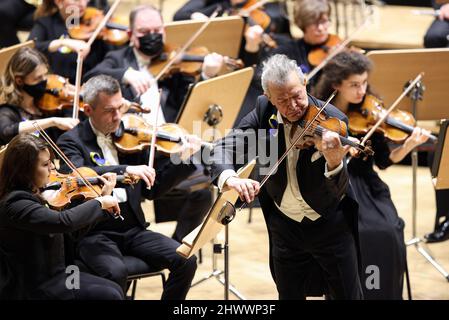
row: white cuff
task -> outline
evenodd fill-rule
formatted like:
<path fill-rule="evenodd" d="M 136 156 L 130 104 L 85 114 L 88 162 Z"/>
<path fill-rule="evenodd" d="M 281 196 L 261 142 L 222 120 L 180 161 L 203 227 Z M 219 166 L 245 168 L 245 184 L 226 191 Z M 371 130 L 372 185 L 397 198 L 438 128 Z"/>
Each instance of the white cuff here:
<path fill-rule="evenodd" d="M 328 166 L 326 161 L 325 168 L 325 172 L 324 174 L 326 178 L 331 178 L 340 172 L 343 168 L 343 161 L 341 161 L 339 165 L 334 169 L 330 171 L 328 171 Z"/>
<path fill-rule="evenodd" d="M 113 191 L 112 196 L 116 199 L 118 203 L 122 203 L 127 201 L 127 196 L 126 189 L 122 188 L 114 188 Z"/>
<path fill-rule="evenodd" d="M 220 191 L 221 191 L 225 183 L 228 178 L 238 176 L 236 172 L 234 170 L 230 169 L 225 169 L 220 175 L 218 179 L 218 186 Z"/>

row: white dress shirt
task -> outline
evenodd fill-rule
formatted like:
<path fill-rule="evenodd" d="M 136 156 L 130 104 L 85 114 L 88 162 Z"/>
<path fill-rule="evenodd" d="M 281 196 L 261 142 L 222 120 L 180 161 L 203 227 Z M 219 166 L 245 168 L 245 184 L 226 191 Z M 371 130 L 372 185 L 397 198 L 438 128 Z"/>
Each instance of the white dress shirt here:
<path fill-rule="evenodd" d="M 111 135 L 105 135 L 94 127 L 90 118 L 89 122 L 93 131 L 97 138 L 97 143 L 102 151 L 105 161 L 105 165 L 119 165 L 118 155 L 116 147 L 113 143 Z M 125 188 L 113 188 L 113 195 L 119 203 L 127 201 L 127 196 Z"/>
<path fill-rule="evenodd" d="M 140 101 L 143 106 L 148 106 L 151 111 L 150 113 L 144 113 L 142 116 L 148 123 L 153 124 L 155 123 L 156 113 L 156 109 L 158 105 L 160 99 L 159 94 L 158 84 L 154 77 L 150 72 L 148 68 L 152 59 L 146 59 L 139 54 L 135 48 L 133 48 L 139 67 L 139 71 L 144 73 L 148 75 L 151 79 L 151 85 L 149 89 L 144 93 L 140 96 Z M 162 110 L 159 110 L 157 124 L 159 125 L 167 123 L 165 119 Z"/>

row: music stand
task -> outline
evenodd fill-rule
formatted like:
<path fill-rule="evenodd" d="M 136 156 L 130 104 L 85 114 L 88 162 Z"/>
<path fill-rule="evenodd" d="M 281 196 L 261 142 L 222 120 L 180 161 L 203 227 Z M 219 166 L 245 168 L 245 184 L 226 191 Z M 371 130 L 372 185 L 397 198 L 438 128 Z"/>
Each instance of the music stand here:
<path fill-rule="evenodd" d="M 214 141 L 226 135 L 226 131 L 232 128 L 250 84 L 254 72 L 253 68 L 249 67 L 237 71 L 199 82 L 189 89 L 177 118 L 176 122 L 189 132 L 198 136 L 207 141 Z"/>
<path fill-rule="evenodd" d="M 435 62 L 448 61 L 449 57 L 449 49 L 414 49 L 412 50 L 387 50 L 371 52 L 368 55 L 374 63 L 374 69 L 370 77 L 370 84 L 378 91 L 382 93 L 386 105 L 391 104 L 405 84 L 421 72 L 424 72 L 424 79 L 426 88 L 425 99 L 420 99 L 421 90 L 425 89 L 420 82 L 410 94 L 410 102 L 405 99 L 398 105 L 398 108 L 410 111 L 414 116 L 416 120 L 435 120 L 449 117 L 449 113 L 446 109 L 444 103 L 449 97 L 448 89 L 443 85 L 448 83 L 449 79 L 449 67 L 446 63 L 439 64 Z M 449 273 L 440 265 L 436 261 L 420 244 L 423 240 L 417 236 L 417 176 L 418 156 L 417 147 L 411 153 L 412 163 L 412 239 L 406 242 L 407 246 L 414 245 L 418 252 L 426 259 L 449 281 Z"/>
<path fill-rule="evenodd" d="M 6 69 L 6 67 L 8 63 L 11 58 L 20 48 L 25 47 L 34 47 L 34 42 L 35 41 L 31 40 L 26 42 L 8 47 L 6 48 L 2 48 L 0 51 L 0 75 L 3 75 Z"/>
<path fill-rule="evenodd" d="M 177 248 L 176 252 L 185 258 L 189 258 L 205 245 L 208 242 L 215 238 L 218 233 L 225 227 L 225 243 L 220 249 L 224 251 L 224 270 L 214 269 L 212 273 L 192 285 L 193 286 L 201 283 L 215 276 L 218 281 L 224 285 L 224 299 L 229 300 L 229 290 L 241 300 L 245 299 L 229 282 L 229 232 L 228 225 L 233 219 L 235 215 L 235 208 L 234 206 L 239 196 L 235 190 L 231 189 L 226 191 L 220 192 L 216 200 L 206 216 L 204 222 L 184 238 L 181 245 Z M 255 158 L 246 165 L 237 171 L 238 177 L 244 179 L 248 178 L 257 162 Z M 223 281 L 220 277 L 223 273 L 225 278 Z"/>
<path fill-rule="evenodd" d="M 176 122 L 187 131 L 200 137 L 206 141 L 215 141 L 226 135 L 226 131 L 232 128 L 250 84 L 254 71 L 251 67 L 240 70 L 197 83 L 190 87 L 177 118 Z M 229 230 L 225 229 L 225 246 L 213 243 L 212 272 L 201 280 L 193 284 L 193 286 L 213 277 L 221 283 L 225 285 L 225 299 L 227 299 L 229 290 L 239 298 L 244 300 L 244 297 L 233 287 L 226 283 L 228 247 L 227 240 Z M 225 266 L 224 271 L 217 269 L 216 255 L 222 252 L 224 250 L 225 258 Z M 189 244 L 193 241 L 188 235 L 185 239 Z M 219 277 L 225 272 L 225 282 Z M 215 237 L 215 234 L 210 240 Z"/>
<path fill-rule="evenodd" d="M 239 52 L 243 30 L 244 23 L 242 18 L 238 16 L 231 16 L 229 17 L 224 17 L 214 18 L 209 25 L 193 43 L 191 47 L 198 46 L 204 46 L 208 48 L 210 52 L 216 52 L 222 55 L 234 58 L 237 57 Z M 205 22 L 191 20 L 166 23 L 164 26 L 166 35 L 166 43 L 181 47 Z"/>

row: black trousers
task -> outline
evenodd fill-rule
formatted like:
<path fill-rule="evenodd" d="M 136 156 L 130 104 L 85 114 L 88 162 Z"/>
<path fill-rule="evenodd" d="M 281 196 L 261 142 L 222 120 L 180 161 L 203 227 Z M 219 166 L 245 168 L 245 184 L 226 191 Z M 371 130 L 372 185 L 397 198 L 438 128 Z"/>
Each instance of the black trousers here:
<path fill-rule="evenodd" d="M 23 0 L 2 0 L 0 3 L 0 47 L 7 47 L 19 43 L 19 40 L 17 36 L 17 31 L 22 28 L 27 29 L 31 29 L 33 22 L 32 16 L 34 11 L 35 11 L 35 7 L 27 3 Z"/>
<path fill-rule="evenodd" d="M 144 230 L 138 226 L 122 233 L 110 231 L 97 232 L 89 235 L 82 239 L 78 245 L 78 254 L 82 261 L 96 274 L 100 276 L 113 281 L 120 285 L 125 292 L 126 288 L 127 270 L 123 260 L 124 255 L 134 256 L 143 260 L 155 271 L 161 270 L 166 268 L 170 270 L 169 276 L 163 290 L 162 299 L 167 300 L 185 299 L 189 289 L 197 267 L 196 261 L 196 257 L 192 257 L 188 260 L 175 253 L 179 243 L 161 234 L 148 230 Z"/>
<path fill-rule="evenodd" d="M 313 282 L 322 280 L 327 287 L 323 290 L 333 299 L 343 299 L 358 300 L 363 298 L 358 272 L 357 250 L 352 232 L 342 213 L 335 214 L 329 221 L 322 218 L 312 221 L 305 217 L 300 223 L 289 218 L 276 208 L 269 214 L 265 214 L 268 230 L 270 235 L 271 267 L 279 295 L 279 299 L 305 299 L 310 291 L 316 291 L 316 286 L 323 284 Z M 320 272 L 319 268 L 321 268 L 322 279 L 316 277 Z"/>
<path fill-rule="evenodd" d="M 449 21 L 443 20 L 435 19 L 427 31 L 424 38 L 424 47 L 429 48 L 434 48 L 449 47 L 449 41 L 447 37 L 449 36 Z"/>
<path fill-rule="evenodd" d="M 67 289 L 66 284 L 65 284 L 68 274 L 60 274 L 40 285 L 38 289 L 31 293 L 30 298 L 32 299 L 47 300 L 123 300 L 124 296 L 123 291 L 120 286 L 112 281 L 84 272 L 80 272 L 79 283 L 79 289 Z"/>
<path fill-rule="evenodd" d="M 211 192 L 208 188 L 191 192 L 186 190 L 174 189 L 154 201 L 156 218 L 156 223 L 176 220 L 177 222 L 175 230 L 172 236 L 173 239 L 181 243 L 183 238 L 187 235 L 199 225 L 200 225 L 212 204 L 212 196 Z"/>

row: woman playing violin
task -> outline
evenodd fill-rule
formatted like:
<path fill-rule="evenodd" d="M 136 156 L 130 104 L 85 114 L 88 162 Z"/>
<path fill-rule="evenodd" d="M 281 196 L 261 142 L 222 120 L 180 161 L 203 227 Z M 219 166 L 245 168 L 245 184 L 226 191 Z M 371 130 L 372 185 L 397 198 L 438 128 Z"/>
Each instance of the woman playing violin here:
<path fill-rule="evenodd" d="M 381 169 L 385 169 L 391 165 L 400 161 L 415 147 L 426 141 L 428 132 L 417 127 L 402 145 L 391 150 L 384 136 L 377 132 L 371 137 L 372 147 L 375 153 L 365 161 L 361 158 L 354 158 L 349 162 L 348 167 L 351 182 L 355 189 L 359 203 L 359 233 L 363 267 L 364 272 L 369 265 L 375 265 L 379 267 L 382 273 L 379 290 L 369 290 L 363 285 L 365 299 L 402 299 L 403 278 L 406 265 L 406 251 L 404 243 L 404 222 L 399 216 L 393 203 L 388 186 L 383 182 L 373 168 L 374 164 Z M 338 54 L 325 66 L 315 91 L 316 97 L 325 98 L 334 90 L 338 89 L 338 94 L 333 103 L 337 107 L 345 113 L 360 108 L 369 92 L 368 83 L 368 75 L 372 68 L 372 62 L 365 56 L 357 52 L 344 51 Z M 361 282 L 366 283 L 364 277 L 370 276 L 363 272 Z"/>
<path fill-rule="evenodd" d="M 79 283 L 72 283 L 76 289 L 67 287 L 68 278 L 73 272 L 66 273 L 66 267 L 63 247 L 64 243 L 63 234 L 79 230 L 109 217 L 107 210 L 112 213 L 119 209 L 117 201 L 110 195 L 115 184 L 115 174 L 105 174 L 101 179 L 104 184 L 101 196 L 83 203 L 71 209 L 59 212 L 49 209 L 38 191 L 48 183 L 50 174 L 53 168 L 50 149 L 43 140 L 31 134 L 22 134 L 15 137 L 8 146 L 0 173 L 0 272 L 3 277 L 0 282 L 0 299 L 103 299 L 112 300 L 123 299 L 122 289 L 111 281 L 83 272 L 79 272 Z"/>
<path fill-rule="evenodd" d="M 72 23 L 77 23 L 76 19 L 81 19 L 86 11 L 88 0 L 44 0 L 43 4 L 39 7 L 36 13 L 36 20 L 28 39 L 36 41 L 36 48 L 47 56 L 51 68 L 53 72 L 69 79 L 70 83 L 75 83 L 77 53 L 80 53 L 84 59 L 83 68 L 83 72 L 86 72 L 102 61 L 106 53 L 113 47 L 100 40 L 94 41 L 91 48 L 87 45 L 86 41 L 73 39 L 69 35 L 68 26 Z"/>
<path fill-rule="evenodd" d="M 302 71 L 307 74 L 315 67 L 309 62 L 309 53 L 325 44 L 331 36 L 329 33 L 331 9 L 329 3 L 325 0 L 296 0 L 294 8 L 294 22 L 303 32 L 303 37 L 296 40 L 278 41 L 279 47 L 273 50 L 273 54 L 278 53 L 285 54 L 292 59 L 296 60 Z M 316 76 L 314 80 L 319 79 Z"/>
<path fill-rule="evenodd" d="M 12 57 L 7 66 L 5 73 L 2 78 L 2 83 L 0 91 L 0 144 L 6 144 L 16 135 L 20 133 L 28 133 L 36 131 L 31 120 L 36 120 L 43 129 L 52 128 L 52 134 L 56 135 L 60 132 L 56 129 L 68 130 L 76 126 L 79 120 L 63 117 L 53 117 L 45 118 L 41 111 L 36 104 L 45 92 L 46 88 L 48 68 L 46 59 L 41 53 L 34 49 L 28 48 L 21 48 Z"/>

